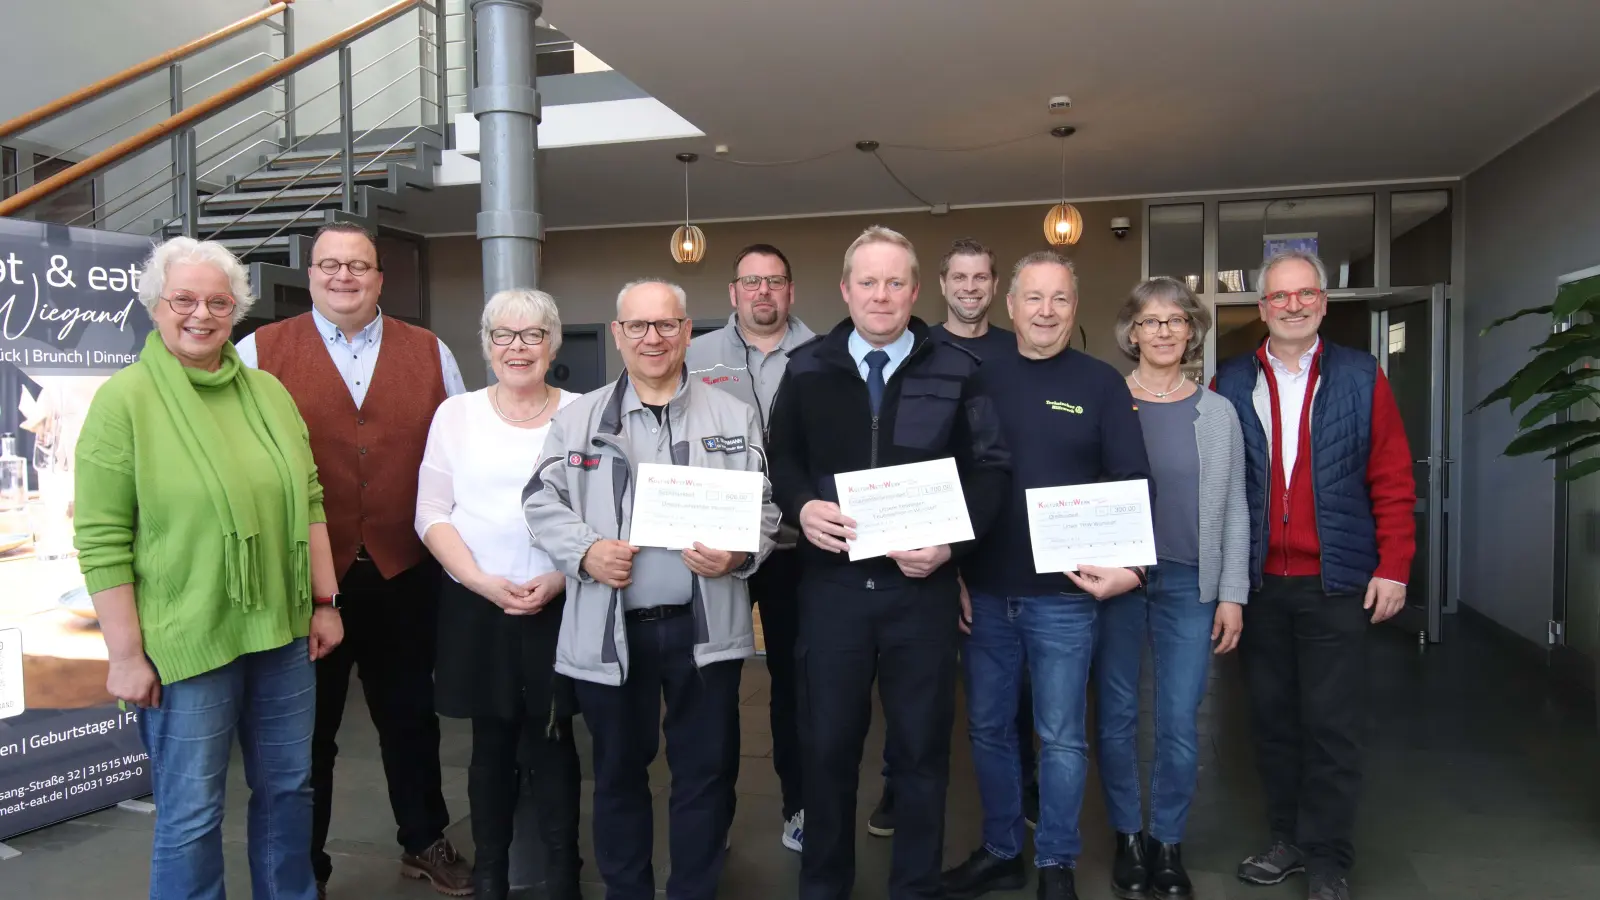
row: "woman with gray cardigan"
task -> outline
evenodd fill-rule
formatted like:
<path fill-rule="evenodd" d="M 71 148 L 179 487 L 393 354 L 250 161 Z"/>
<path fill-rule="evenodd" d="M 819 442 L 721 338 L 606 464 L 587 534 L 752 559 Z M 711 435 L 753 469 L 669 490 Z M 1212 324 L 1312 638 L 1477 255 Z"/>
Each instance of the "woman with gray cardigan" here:
<path fill-rule="evenodd" d="M 1100 614 L 1100 634 L 1096 652 L 1099 763 L 1110 821 L 1118 833 L 1111 888 L 1118 897 L 1187 898 L 1193 891 L 1181 858 L 1181 842 L 1198 772 L 1197 714 L 1207 687 L 1209 658 L 1237 647 L 1249 588 L 1249 523 L 1245 492 L 1245 459 L 1241 428 L 1231 404 L 1186 377 L 1181 366 L 1202 349 L 1211 316 L 1189 288 L 1173 278 L 1157 277 L 1138 284 L 1118 313 L 1115 332 L 1119 347 L 1139 364 L 1127 379 L 1141 423 L 1155 485 L 1154 530 L 1158 562 L 1145 589 L 1107 600 Z M 1142 826 L 1138 742 L 1140 665 L 1147 641 L 1154 661 L 1155 747 L 1148 834 Z"/>

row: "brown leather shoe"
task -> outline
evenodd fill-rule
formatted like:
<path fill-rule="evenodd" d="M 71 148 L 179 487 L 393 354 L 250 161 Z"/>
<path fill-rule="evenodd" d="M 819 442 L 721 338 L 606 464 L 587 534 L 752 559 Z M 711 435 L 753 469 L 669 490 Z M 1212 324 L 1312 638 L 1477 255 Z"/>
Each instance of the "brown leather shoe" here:
<path fill-rule="evenodd" d="M 471 879 L 471 865 L 447 839 L 441 838 L 420 854 L 403 854 L 401 858 L 401 873 L 403 877 L 428 880 L 437 892 L 450 896 L 469 896 L 473 894 Z"/>

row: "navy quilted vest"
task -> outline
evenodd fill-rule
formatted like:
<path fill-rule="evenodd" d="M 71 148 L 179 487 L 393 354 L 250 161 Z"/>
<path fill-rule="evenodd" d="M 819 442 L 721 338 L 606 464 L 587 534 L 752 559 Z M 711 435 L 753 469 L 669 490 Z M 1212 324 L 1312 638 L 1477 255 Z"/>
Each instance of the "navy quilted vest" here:
<path fill-rule="evenodd" d="M 1310 460 L 1324 590 L 1330 593 L 1364 593 L 1379 563 L 1376 527 L 1367 486 L 1367 465 L 1371 447 L 1372 408 L 1377 362 L 1370 354 L 1322 341 L 1321 368 L 1312 408 Z M 1216 369 L 1216 392 L 1234 404 L 1241 423 L 1247 456 L 1247 492 L 1252 528 L 1251 574 L 1253 587 L 1258 588 L 1268 546 L 1271 443 L 1252 400 L 1262 364 L 1255 354 L 1228 359 Z M 1284 422 L 1284 428 L 1298 428 L 1298 423 Z"/>

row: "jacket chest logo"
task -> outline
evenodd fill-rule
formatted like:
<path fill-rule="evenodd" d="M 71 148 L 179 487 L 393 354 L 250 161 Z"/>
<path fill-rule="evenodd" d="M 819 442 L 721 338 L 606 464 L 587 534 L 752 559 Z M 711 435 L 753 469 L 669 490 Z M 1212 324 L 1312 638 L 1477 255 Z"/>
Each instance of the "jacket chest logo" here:
<path fill-rule="evenodd" d="M 601 460 L 600 454 L 587 455 L 575 451 L 568 454 L 567 463 L 569 467 L 587 470 L 594 470 L 598 468 Z"/>
<path fill-rule="evenodd" d="M 1079 415 L 1083 415 L 1083 407 L 1080 405 L 1076 405 L 1061 401 L 1051 400 L 1046 400 L 1046 404 L 1052 411 L 1059 411 Z"/>
<path fill-rule="evenodd" d="M 746 451 L 746 439 L 742 436 L 714 436 L 702 438 L 702 445 L 707 452 L 740 453 Z"/>

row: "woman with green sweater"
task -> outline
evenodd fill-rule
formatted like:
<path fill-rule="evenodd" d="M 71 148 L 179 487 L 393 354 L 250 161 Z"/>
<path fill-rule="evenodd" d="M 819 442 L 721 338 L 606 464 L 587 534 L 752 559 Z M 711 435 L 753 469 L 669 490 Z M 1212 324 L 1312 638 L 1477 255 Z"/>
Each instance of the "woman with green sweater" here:
<path fill-rule="evenodd" d="M 111 378 L 96 394 L 77 444 L 75 522 L 80 565 L 109 650 L 108 690 L 121 701 L 141 707 L 139 727 L 152 763 L 156 819 L 150 880 L 150 898 L 223 898 L 222 818 L 225 781 L 233 738 L 237 734 L 251 794 L 248 809 L 248 848 L 254 897 L 317 900 L 309 853 L 312 800 L 310 777 L 315 688 L 313 661 L 335 648 L 344 635 L 335 601 L 336 579 L 308 433 L 289 394 L 272 375 L 243 366 L 228 337 L 254 301 L 244 267 L 222 245 L 179 237 L 158 246 L 146 264 L 138 295 L 156 324 L 136 362 Z"/>

